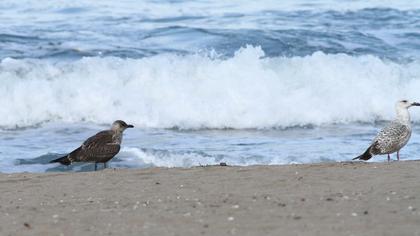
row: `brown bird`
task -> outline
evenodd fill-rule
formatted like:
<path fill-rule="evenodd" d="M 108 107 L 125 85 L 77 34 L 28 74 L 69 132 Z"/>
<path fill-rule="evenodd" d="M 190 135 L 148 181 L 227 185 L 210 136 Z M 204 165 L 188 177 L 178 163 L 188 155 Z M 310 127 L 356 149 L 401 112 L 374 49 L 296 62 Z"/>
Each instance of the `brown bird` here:
<path fill-rule="evenodd" d="M 51 161 L 50 163 L 54 163 L 58 162 L 64 165 L 69 165 L 75 162 L 95 162 L 95 172 L 97 169 L 97 163 L 104 163 L 104 168 L 108 167 L 106 163 L 114 157 L 120 150 L 120 146 L 122 141 L 123 131 L 128 128 L 133 128 L 133 125 L 129 125 L 125 122 L 121 120 L 116 120 L 112 125 L 111 129 L 102 131 L 93 136 L 89 138 L 78 148 L 66 155 L 57 159 Z"/>

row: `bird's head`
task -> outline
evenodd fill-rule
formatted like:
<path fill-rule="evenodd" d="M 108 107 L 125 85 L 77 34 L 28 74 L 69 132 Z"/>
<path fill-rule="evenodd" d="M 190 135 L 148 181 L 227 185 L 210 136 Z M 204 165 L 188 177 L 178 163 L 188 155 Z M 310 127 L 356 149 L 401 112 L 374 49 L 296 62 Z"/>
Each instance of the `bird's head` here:
<path fill-rule="evenodd" d="M 416 102 L 411 102 L 407 100 L 401 100 L 396 103 L 396 108 L 399 109 L 407 109 L 412 106 L 420 106 L 420 103 Z"/>
<path fill-rule="evenodd" d="M 131 125 L 130 125 L 125 122 L 121 120 L 117 120 L 113 122 L 111 129 L 114 131 L 118 131 L 122 132 L 126 129 L 128 128 L 132 128 L 135 126 Z"/>

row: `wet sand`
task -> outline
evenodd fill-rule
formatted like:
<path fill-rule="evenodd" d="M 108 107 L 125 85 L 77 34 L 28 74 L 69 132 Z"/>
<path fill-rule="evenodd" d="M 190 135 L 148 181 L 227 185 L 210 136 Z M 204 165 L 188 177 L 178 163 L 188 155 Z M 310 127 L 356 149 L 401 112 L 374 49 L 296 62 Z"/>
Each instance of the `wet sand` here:
<path fill-rule="evenodd" d="M 228 167 L 216 166 L 185 169 L 180 168 L 125 169 L 108 169 L 103 171 L 79 173 L 13 174 L 0 174 L 0 235 L 204 235 L 392 235 L 420 235 L 420 161 L 404 161 L 387 163 L 344 163 L 276 166 Z"/>

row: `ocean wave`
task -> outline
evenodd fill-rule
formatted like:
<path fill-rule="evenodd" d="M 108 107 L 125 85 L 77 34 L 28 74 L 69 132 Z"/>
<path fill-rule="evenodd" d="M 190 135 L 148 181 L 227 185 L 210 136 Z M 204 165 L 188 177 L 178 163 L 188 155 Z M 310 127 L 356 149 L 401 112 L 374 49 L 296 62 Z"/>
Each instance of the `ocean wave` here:
<path fill-rule="evenodd" d="M 121 167 L 144 167 L 148 166 L 163 167 L 182 167 L 187 168 L 197 166 L 218 165 L 221 163 L 226 163 L 229 165 L 241 166 L 258 165 L 268 165 L 291 164 L 300 164 L 301 162 L 294 161 L 287 157 L 274 157 L 252 156 L 243 157 L 237 156 L 221 155 L 209 154 L 202 151 L 191 151 L 185 152 L 177 151 L 146 149 L 141 149 L 133 147 L 122 149 L 122 154 L 118 156 L 118 161 L 113 163 L 114 166 Z M 303 158 L 302 157 L 301 161 L 309 161 Z"/>
<path fill-rule="evenodd" d="M 334 123 L 367 122 L 393 118 L 395 101 L 403 98 L 420 100 L 420 62 L 416 61 L 404 64 L 388 61 L 372 56 L 352 56 L 344 54 L 326 54 L 319 52 L 303 57 L 265 57 L 264 51 L 259 47 L 248 46 L 239 50 L 230 58 L 220 58 L 214 53 L 190 55 L 161 54 L 156 56 L 138 59 L 126 59 L 111 57 L 91 57 L 73 61 L 53 62 L 49 60 L 31 59 L 3 59 L 0 64 L 0 93 L 2 97 L 0 101 L 0 126 L 4 128 L 28 126 L 51 121 L 108 123 L 116 119 L 124 119 L 140 127 L 151 128 L 174 128 L 189 129 L 212 128 L 263 128 L 329 124 Z M 414 110 L 413 119 L 420 121 L 420 114 Z"/>
<path fill-rule="evenodd" d="M 31 0 L 20 1 L 2 0 L 0 4 L 1 13 L 0 24 L 4 26 L 0 35 L 0 60 L 9 57 L 13 58 L 62 59 L 79 59 L 83 57 L 120 57 L 139 58 L 168 53 L 185 54 L 193 54 L 202 50 L 214 49 L 230 58 L 237 49 L 248 44 L 259 44 L 269 57 L 284 56 L 303 56 L 310 55 L 317 51 L 332 54 L 342 53 L 354 55 L 372 55 L 397 61 L 409 61 L 419 59 L 420 51 L 418 32 L 420 25 L 420 4 L 415 1 L 346 1 L 328 0 L 310 1 L 306 0 L 282 1 L 266 0 L 255 2 L 236 0 L 227 2 L 219 1 L 187 1 L 183 0 L 171 1 L 111 1 L 107 3 L 83 0 L 42 2 Z"/>

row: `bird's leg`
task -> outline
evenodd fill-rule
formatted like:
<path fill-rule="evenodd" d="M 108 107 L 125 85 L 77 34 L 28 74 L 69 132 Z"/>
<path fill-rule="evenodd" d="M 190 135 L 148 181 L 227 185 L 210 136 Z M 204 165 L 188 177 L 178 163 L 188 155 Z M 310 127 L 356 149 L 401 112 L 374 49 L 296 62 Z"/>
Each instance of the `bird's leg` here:
<path fill-rule="evenodd" d="M 390 162 L 390 154 L 388 154 L 388 162 Z"/>
<path fill-rule="evenodd" d="M 107 167 L 107 163 L 105 161 L 104 163 L 104 169 L 108 168 Z"/>
<path fill-rule="evenodd" d="M 397 151 L 397 158 L 398 162 L 400 159 L 399 155 L 399 151 Z"/>
<path fill-rule="evenodd" d="M 94 170 L 97 171 L 97 163 L 95 162 Z"/>

